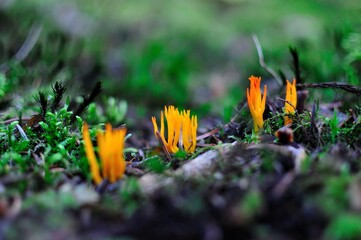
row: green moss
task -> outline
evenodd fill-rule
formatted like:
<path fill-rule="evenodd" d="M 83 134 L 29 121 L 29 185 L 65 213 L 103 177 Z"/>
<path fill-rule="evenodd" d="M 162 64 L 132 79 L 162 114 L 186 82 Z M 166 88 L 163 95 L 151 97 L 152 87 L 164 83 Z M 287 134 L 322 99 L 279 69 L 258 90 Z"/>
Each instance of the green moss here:
<path fill-rule="evenodd" d="M 361 237 L 361 217 L 357 215 L 353 214 L 345 213 L 335 218 L 329 225 L 325 233 L 325 237 L 328 239 L 343 240 L 360 239 Z"/>

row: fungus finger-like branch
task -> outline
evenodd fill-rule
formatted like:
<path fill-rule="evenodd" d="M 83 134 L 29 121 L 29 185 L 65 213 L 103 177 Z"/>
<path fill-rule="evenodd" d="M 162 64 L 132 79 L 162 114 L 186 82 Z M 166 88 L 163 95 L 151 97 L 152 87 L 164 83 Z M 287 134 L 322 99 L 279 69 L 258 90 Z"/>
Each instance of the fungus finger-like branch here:
<path fill-rule="evenodd" d="M 86 123 L 84 123 L 83 128 L 83 138 L 84 142 L 85 150 L 86 155 L 89 161 L 89 163 L 93 177 L 94 180 L 97 185 L 101 183 L 103 179 L 102 178 L 100 175 L 99 170 L 99 165 L 96 159 L 93 146 L 91 140 L 89 131 L 88 126 Z"/>

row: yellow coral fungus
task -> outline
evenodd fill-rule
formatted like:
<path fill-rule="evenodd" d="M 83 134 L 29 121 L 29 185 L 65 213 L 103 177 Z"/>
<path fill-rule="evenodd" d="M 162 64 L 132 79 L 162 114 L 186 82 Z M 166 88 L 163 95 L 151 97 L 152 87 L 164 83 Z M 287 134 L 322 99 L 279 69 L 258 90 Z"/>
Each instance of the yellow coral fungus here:
<path fill-rule="evenodd" d="M 190 110 L 185 111 L 185 110 L 181 112 L 182 118 L 182 141 L 184 148 L 184 149 L 187 153 L 191 153 L 195 151 L 196 145 L 196 133 L 198 125 L 197 124 L 197 116 L 194 116 L 190 117 Z"/>
<path fill-rule="evenodd" d="M 102 170 L 102 174 L 100 174 L 100 167 L 95 155 L 89 132 L 88 125 L 84 122 L 83 129 L 83 133 L 84 145 L 87 158 L 89 162 L 90 167 L 93 179 L 96 184 L 100 184 L 103 179 L 107 179 L 112 183 L 116 181 L 121 178 L 124 174 L 126 168 L 126 164 L 123 153 L 124 147 L 124 141 L 126 132 L 126 128 L 116 129 L 112 129 L 112 126 L 110 124 L 106 124 L 105 132 L 98 131 L 97 136 L 97 141 L 99 154 Z"/>
<path fill-rule="evenodd" d="M 292 85 L 287 79 L 286 82 L 286 100 L 284 110 L 285 113 L 289 115 L 293 115 L 295 112 L 297 104 L 297 97 L 296 84 L 296 80 L 294 79 L 292 83 Z M 284 119 L 284 125 L 292 124 L 292 119 L 288 117 L 290 116 L 285 116 Z"/>
<path fill-rule="evenodd" d="M 248 79 L 250 80 L 250 89 L 247 88 L 247 100 L 248 104 L 254 123 L 254 128 L 255 132 L 259 132 L 259 129 L 263 128 L 263 114 L 265 109 L 267 92 L 267 87 L 265 84 L 263 92 L 263 98 L 261 95 L 261 91 L 260 86 L 261 78 L 252 76 Z"/>
<path fill-rule="evenodd" d="M 154 129 L 154 133 L 158 140 L 162 141 L 164 145 L 168 152 L 172 153 L 176 153 L 179 149 L 179 148 L 184 149 L 187 153 L 191 153 L 195 151 L 196 143 L 197 117 L 195 116 L 190 117 L 190 110 L 184 110 L 180 112 L 178 109 L 173 106 L 164 106 L 164 114 L 161 110 L 160 131 L 158 130 L 158 126 L 155 117 L 152 117 L 152 121 Z M 165 115 L 167 126 L 167 141 L 165 137 L 164 116 Z"/>

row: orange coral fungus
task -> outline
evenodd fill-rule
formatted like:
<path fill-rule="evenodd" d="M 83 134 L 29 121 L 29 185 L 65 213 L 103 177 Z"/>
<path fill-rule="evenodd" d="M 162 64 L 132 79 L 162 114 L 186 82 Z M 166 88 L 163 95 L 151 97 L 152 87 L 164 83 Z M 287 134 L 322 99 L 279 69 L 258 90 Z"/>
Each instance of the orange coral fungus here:
<path fill-rule="evenodd" d="M 191 153 L 195 151 L 196 145 L 197 118 L 197 116 L 190 117 L 190 110 L 184 110 L 180 112 L 178 109 L 173 106 L 164 106 L 164 113 L 161 110 L 160 131 L 158 130 L 158 126 L 155 117 L 152 117 L 152 121 L 154 129 L 154 133 L 158 140 L 162 141 L 166 149 L 171 153 L 175 153 L 180 149 L 178 148 L 184 149 L 187 153 Z M 164 130 L 164 115 L 166 119 L 167 125 L 167 139 L 166 141 Z"/>
<path fill-rule="evenodd" d="M 84 122 L 83 129 L 83 133 L 84 145 L 87 158 L 90 166 L 93 179 L 96 184 L 100 184 L 103 179 L 107 179 L 112 183 L 116 181 L 121 178 L 124 174 L 126 168 L 126 164 L 123 153 L 126 130 L 125 128 L 117 129 L 112 129 L 112 126 L 110 124 L 106 124 L 105 132 L 98 131 L 97 135 L 97 139 L 99 156 L 101 161 L 102 173 L 100 175 L 100 167 L 95 155 L 89 132 L 88 125 Z"/>
<path fill-rule="evenodd" d="M 252 76 L 249 78 L 250 82 L 250 89 L 247 88 L 247 98 L 248 104 L 254 123 L 254 128 L 255 132 L 259 132 L 259 129 L 263 128 L 263 114 L 265 109 L 267 92 L 267 87 L 265 84 L 263 92 L 263 98 L 261 95 L 261 91 L 260 86 L 261 78 Z"/>
<path fill-rule="evenodd" d="M 292 83 L 292 85 L 287 79 L 286 82 L 286 100 L 284 110 L 285 113 L 289 115 L 293 115 L 295 112 L 297 104 L 297 97 L 296 84 L 296 80 L 294 79 Z M 284 125 L 292 124 L 292 119 L 288 117 L 290 116 L 285 116 L 284 121 Z"/>

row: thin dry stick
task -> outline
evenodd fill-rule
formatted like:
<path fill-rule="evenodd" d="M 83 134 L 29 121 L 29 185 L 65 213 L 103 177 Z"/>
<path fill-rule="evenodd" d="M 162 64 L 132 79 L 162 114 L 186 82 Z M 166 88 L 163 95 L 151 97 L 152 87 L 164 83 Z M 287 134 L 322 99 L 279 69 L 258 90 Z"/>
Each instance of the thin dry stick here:
<path fill-rule="evenodd" d="M 156 136 L 163 149 L 163 150 L 166 155 L 166 157 L 168 158 L 169 162 L 172 158 L 167 148 L 166 149 L 166 144 L 163 140 L 163 139 L 160 134 L 158 130 L 156 133 Z"/>
<path fill-rule="evenodd" d="M 200 140 L 208 137 L 218 132 L 219 132 L 220 129 L 218 128 L 216 128 L 208 132 L 197 137 L 196 140 Z"/>
<path fill-rule="evenodd" d="M 287 100 L 283 99 L 279 97 L 276 98 L 276 99 L 289 104 L 294 110 L 296 110 L 295 106 L 290 102 Z"/>
<path fill-rule="evenodd" d="M 330 82 L 326 82 L 322 83 L 311 83 L 297 84 L 297 87 L 310 88 L 324 88 L 339 89 L 355 94 L 360 96 L 361 94 L 361 87 L 352 85 L 346 83 Z"/>
<path fill-rule="evenodd" d="M 281 86 L 283 86 L 283 83 L 281 78 L 273 69 L 266 65 L 266 62 L 265 64 L 262 48 L 260 42 L 258 38 L 254 33 L 252 36 L 252 38 L 254 43 L 256 47 L 259 58 L 259 62 L 262 67 L 276 79 L 278 84 Z"/>

